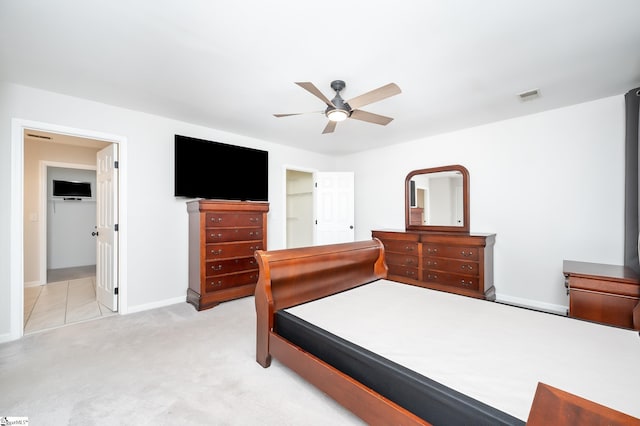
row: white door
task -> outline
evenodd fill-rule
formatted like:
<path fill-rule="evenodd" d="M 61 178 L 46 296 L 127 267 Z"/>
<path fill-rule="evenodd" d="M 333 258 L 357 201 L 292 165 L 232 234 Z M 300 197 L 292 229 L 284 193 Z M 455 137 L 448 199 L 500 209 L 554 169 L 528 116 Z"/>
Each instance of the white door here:
<path fill-rule="evenodd" d="M 314 245 L 321 245 L 354 241 L 355 236 L 354 223 L 354 172 L 318 172 L 314 174 L 315 183 L 314 192 L 314 213 L 315 217 L 314 240 Z"/>
<path fill-rule="evenodd" d="M 105 306 L 113 311 L 118 311 L 118 298 L 117 294 L 118 284 L 118 239 L 117 235 L 118 213 L 118 191 L 117 144 L 112 144 L 97 153 L 97 170 L 96 174 L 97 182 L 97 213 L 96 224 L 97 238 L 96 281 L 96 294 L 98 302 Z"/>

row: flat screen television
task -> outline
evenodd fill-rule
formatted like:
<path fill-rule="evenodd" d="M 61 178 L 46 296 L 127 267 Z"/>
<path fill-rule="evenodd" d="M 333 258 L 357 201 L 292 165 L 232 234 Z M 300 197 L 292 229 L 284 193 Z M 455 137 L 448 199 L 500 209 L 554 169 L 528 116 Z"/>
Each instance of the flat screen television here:
<path fill-rule="evenodd" d="M 53 180 L 53 196 L 70 197 L 86 197 L 90 198 L 92 195 L 90 182 L 64 181 L 66 180 Z"/>
<path fill-rule="evenodd" d="M 200 139 L 175 134 L 175 164 L 174 171 L 175 175 L 174 196 L 179 197 L 247 201 L 268 201 L 268 155 L 267 151 Z"/>

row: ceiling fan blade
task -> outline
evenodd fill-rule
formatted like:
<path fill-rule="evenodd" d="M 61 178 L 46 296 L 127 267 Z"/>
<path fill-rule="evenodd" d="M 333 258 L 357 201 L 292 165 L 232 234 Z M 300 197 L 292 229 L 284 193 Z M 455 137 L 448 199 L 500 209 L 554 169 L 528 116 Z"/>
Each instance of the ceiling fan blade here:
<path fill-rule="evenodd" d="M 273 114 L 274 117 L 279 117 L 277 118 L 291 116 L 297 115 L 310 114 L 324 113 L 324 111 L 313 111 L 311 112 L 292 113 L 280 114 Z"/>
<path fill-rule="evenodd" d="M 380 115 L 360 110 L 353 110 L 351 114 L 350 118 L 363 121 L 381 125 L 386 125 L 390 123 L 393 119 L 393 118 Z"/>
<path fill-rule="evenodd" d="M 325 134 L 334 132 L 335 128 L 336 128 L 337 122 L 329 120 L 327 124 L 322 133 Z"/>
<path fill-rule="evenodd" d="M 300 115 L 305 113 L 291 113 L 289 114 L 273 114 L 274 117 L 279 117 L 277 118 L 291 116 L 296 115 Z"/>
<path fill-rule="evenodd" d="M 401 89 L 394 83 L 390 83 L 386 85 L 356 97 L 352 99 L 347 101 L 347 102 L 352 109 L 356 109 L 369 104 L 376 102 L 401 93 Z"/>
<path fill-rule="evenodd" d="M 312 83 L 310 82 L 296 82 L 295 84 L 299 85 L 301 87 L 320 99 L 328 106 L 333 106 L 332 102 Z"/>

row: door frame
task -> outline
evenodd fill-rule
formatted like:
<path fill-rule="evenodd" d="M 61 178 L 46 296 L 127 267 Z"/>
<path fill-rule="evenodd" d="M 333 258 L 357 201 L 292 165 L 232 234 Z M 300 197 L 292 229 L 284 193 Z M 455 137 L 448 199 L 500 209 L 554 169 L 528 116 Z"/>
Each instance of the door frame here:
<path fill-rule="evenodd" d="M 119 242 L 118 262 L 119 276 L 119 314 L 126 314 L 128 310 L 127 295 L 127 223 L 127 204 L 127 163 L 126 159 L 127 138 L 123 136 L 43 122 L 13 118 L 11 124 L 11 168 L 10 175 L 11 183 L 10 204 L 10 260 L 9 264 L 10 290 L 10 340 L 22 338 L 24 327 L 24 242 L 23 238 L 24 216 L 24 133 L 26 129 L 71 135 L 84 138 L 101 140 L 119 144 L 119 192 L 118 196 L 119 214 L 119 230 L 118 234 Z"/>
<path fill-rule="evenodd" d="M 39 273 L 39 285 L 43 285 L 47 283 L 47 261 L 48 249 L 47 240 L 48 218 L 47 188 L 48 180 L 48 167 L 54 167 L 84 170 L 91 170 L 96 171 L 96 166 L 77 163 L 69 163 L 45 160 L 41 160 L 39 169 L 40 173 L 39 215 L 39 254 L 40 258 Z"/>

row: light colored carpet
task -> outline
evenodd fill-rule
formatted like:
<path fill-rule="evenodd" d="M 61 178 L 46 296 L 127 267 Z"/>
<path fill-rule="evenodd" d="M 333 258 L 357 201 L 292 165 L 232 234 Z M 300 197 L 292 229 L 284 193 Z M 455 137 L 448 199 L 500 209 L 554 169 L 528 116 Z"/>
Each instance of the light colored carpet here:
<path fill-rule="evenodd" d="M 25 336 L 21 340 L 0 344 L 0 416 L 28 417 L 31 425 L 325 425 L 362 425 L 360 420 L 275 360 L 266 370 L 255 362 L 255 311 L 253 298 L 249 297 L 224 303 L 212 309 L 199 312 L 186 303 L 123 316 L 119 315 L 87 322 L 74 324 Z"/>

